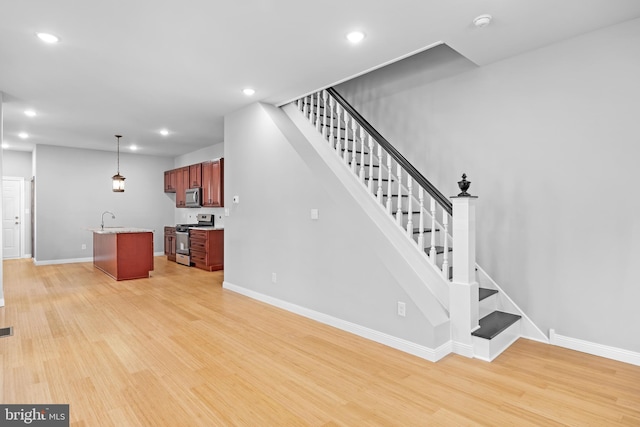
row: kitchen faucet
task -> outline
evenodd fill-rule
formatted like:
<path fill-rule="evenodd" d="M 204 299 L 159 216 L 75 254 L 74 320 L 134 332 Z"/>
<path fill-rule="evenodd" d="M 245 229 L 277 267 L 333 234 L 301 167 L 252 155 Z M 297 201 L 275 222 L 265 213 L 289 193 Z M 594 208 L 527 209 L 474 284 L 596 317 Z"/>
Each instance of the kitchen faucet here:
<path fill-rule="evenodd" d="M 101 230 L 104 230 L 104 215 L 108 213 L 109 214 L 111 214 L 113 220 L 114 218 L 115 220 L 115 216 L 112 212 L 108 211 L 104 211 L 102 215 Z"/>

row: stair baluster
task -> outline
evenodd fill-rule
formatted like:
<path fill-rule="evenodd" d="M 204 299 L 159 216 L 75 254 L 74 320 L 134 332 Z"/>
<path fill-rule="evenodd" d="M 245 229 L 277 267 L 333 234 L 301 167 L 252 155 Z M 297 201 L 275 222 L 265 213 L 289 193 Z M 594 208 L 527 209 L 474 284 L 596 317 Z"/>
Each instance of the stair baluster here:
<path fill-rule="evenodd" d="M 383 205 L 383 201 L 382 178 L 382 148 L 380 144 L 378 144 L 377 154 L 378 160 L 379 165 L 377 177 L 378 179 L 377 193 L 376 194 L 377 200 L 380 205 Z M 372 136 L 371 139 L 373 139 Z"/>
<path fill-rule="evenodd" d="M 304 97 L 303 104 L 303 114 L 305 118 L 307 118 L 309 117 L 308 106 L 308 97 Z"/>
<path fill-rule="evenodd" d="M 435 233 L 432 231 L 436 229 L 436 201 L 432 196 L 430 199 L 431 228 L 432 232 L 431 233 L 430 246 L 429 257 L 433 264 L 436 265 L 436 248 Z"/>
<path fill-rule="evenodd" d="M 344 121 L 345 125 L 344 134 L 344 141 L 343 160 L 346 165 L 348 165 L 349 141 L 348 134 L 349 136 L 349 116 L 347 111 L 344 111 Z"/>
<path fill-rule="evenodd" d="M 351 160 L 350 167 L 351 165 L 351 170 L 356 176 L 358 175 L 356 170 L 357 160 L 357 153 L 358 131 L 358 123 L 352 119 L 351 121 L 352 133 L 353 137 L 352 148 Z"/>
<path fill-rule="evenodd" d="M 329 135 L 329 139 L 330 147 L 333 148 L 335 147 L 335 134 L 334 125 L 335 127 L 334 118 L 334 113 L 335 101 L 331 96 L 329 99 L 329 107 L 330 119 L 329 126 L 330 124 Z"/>
<path fill-rule="evenodd" d="M 316 97 L 316 101 L 315 108 L 316 106 L 315 119 L 316 130 L 321 133 L 321 119 L 320 121 L 321 113 L 321 92 L 317 92 Z"/>
<path fill-rule="evenodd" d="M 407 177 L 408 202 L 408 219 L 407 224 L 406 233 L 408 237 L 413 238 L 413 208 L 412 204 L 413 198 L 412 185 L 413 187 L 412 178 L 409 174 Z M 400 199 L 399 204 L 402 205 L 401 201 Z"/>
<path fill-rule="evenodd" d="M 443 275 L 446 280 L 450 279 L 449 278 L 449 250 L 448 233 L 448 229 L 449 217 L 446 211 L 442 210 L 443 220 L 442 224 L 444 230 L 442 239 L 444 240 L 443 244 L 444 248 L 442 270 Z"/>
<path fill-rule="evenodd" d="M 336 124 L 337 128 L 336 131 L 337 135 L 336 140 L 336 152 L 339 157 L 342 155 L 341 150 L 342 145 L 341 138 L 341 128 L 342 130 L 341 121 L 341 112 L 342 108 L 338 103 L 336 106 Z"/>
<path fill-rule="evenodd" d="M 396 171 L 398 182 L 398 193 L 397 191 L 398 203 L 396 213 L 396 222 L 402 227 L 403 218 L 402 205 L 402 188 L 401 184 L 402 180 L 402 168 L 400 164 L 397 164 Z"/>
<path fill-rule="evenodd" d="M 366 134 L 364 128 L 360 127 L 360 132 L 361 150 L 360 161 L 359 178 L 362 183 L 366 182 L 365 181 L 365 154 L 366 138 Z"/>
<path fill-rule="evenodd" d="M 392 179 L 392 159 L 391 155 L 387 153 L 387 166 L 388 172 L 387 191 L 387 195 L 386 206 L 388 214 L 392 215 L 392 185 L 391 187 Z"/>
<path fill-rule="evenodd" d="M 368 180 L 367 185 L 369 193 L 373 195 L 373 180 L 372 182 L 373 174 L 373 165 L 374 159 L 373 155 L 374 149 L 374 145 L 373 138 L 369 135 L 367 134 L 368 147 L 369 151 L 369 163 Z"/>
<path fill-rule="evenodd" d="M 424 251 L 424 192 L 421 186 L 418 187 L 419 211 L 419 223 L 418 242 L 417 240 L 419 250 L 422 252 Z M 432 232 L 433 234 L 433 229 Z"/>
<path fill-rule="evenodd" d="M 328 110 L 327 108 L 328 100 L 328 96 L 326 90 L 322 91 L 323 113 L 322 115 L 323 119 L 322 134 L 323 138 L 327 139 L 327 114 Z"/>

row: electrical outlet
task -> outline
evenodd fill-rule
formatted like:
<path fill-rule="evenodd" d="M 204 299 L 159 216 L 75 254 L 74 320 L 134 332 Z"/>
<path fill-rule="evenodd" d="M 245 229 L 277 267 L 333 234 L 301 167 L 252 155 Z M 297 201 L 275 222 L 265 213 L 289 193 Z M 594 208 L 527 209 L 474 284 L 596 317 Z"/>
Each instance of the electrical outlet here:
<path fill-rule="evenodd" d="M 318 209 L 311 209 L 311 211 L 310 216 L 312 220 L 318 220 L 319 218 L 319 213 Z"/>
<path fill-rule="evenodd" d="M 82 244 L 81 247 L 82 250 L 86 250 L 86 244 Z"/>
<path fill-rule="evenodd" d="M 272 283 L 276 283 L 277 281 L 277 277 L 275 272 L 273 273 L 272 274 Z"/>
<path fill-rule="evenodd" d="M 406 315 L 406 305 L 404 302 L 400 302 L 400 300 L 397 304 L 397 314 L 402 317 L 405 317 Z"/>

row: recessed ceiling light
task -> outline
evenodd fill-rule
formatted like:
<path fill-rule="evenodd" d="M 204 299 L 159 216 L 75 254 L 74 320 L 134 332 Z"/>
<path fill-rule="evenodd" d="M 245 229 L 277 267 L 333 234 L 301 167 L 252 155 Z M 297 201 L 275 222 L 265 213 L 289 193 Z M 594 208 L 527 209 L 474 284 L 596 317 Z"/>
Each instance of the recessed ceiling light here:
<path fill-rule="evenodd" d="M 24 111 L 24 114 L 29 117 L 35 117 L 37 115 L 35 111 L 29 109 Z"/>
<path fill-rule="evenodd" d="M 56 36 L 52 34 L 40 32 L 41 33 L 37 33 L 38 38 L 39 38 L 43 41 L 49 44 L 53 44 L 58 43 L 60 39 Z"/>
<path fill-rule="evenodd" d="M 358 31 L 354 31 L 349 33 L 346 35 L 347 38 L 350 42 L 355 44 L 360 42 L 365 38 L 365 34 L 362 32 Z"/>
<path fill-rule="evenodd" d="M 167 136 L 169 133 L 170 132 L 166 129 L 162 129 L 161 131 L 160 129 L 160 134 L 164 136 Z"/>
<path fill-rule="evenodd" d="M 138 150 L 138 147 L 134 144 L 133 144 L 129 146 L 130 150 L 134 151 Z"/>
<path fill-rule="evenodd" d="M 2 143 L 2 148 L 5 149 L 9 148 L 9 144 L 7 143 Z"/>
<path fill-rule="evenodd" d="M 244 90 L 243 88 L 243 93 L 248 96 L 251 96 L 255 94 L 255 90 L 251 88 L 245 88 Z"/>
<path fill-rule="evenodd" d="M 23 139 L 25 139 L 29 137 L 28 133 L 22 132 L 18 134 L 19 137 Z"/>

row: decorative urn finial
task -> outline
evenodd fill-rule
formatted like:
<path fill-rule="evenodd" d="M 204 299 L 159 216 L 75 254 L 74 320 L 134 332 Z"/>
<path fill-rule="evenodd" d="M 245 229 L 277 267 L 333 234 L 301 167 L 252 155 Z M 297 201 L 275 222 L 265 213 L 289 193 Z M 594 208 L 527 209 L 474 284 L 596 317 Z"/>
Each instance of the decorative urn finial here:
<path fill-rule="evenodd" d="M 461 191 L 462 192 L 458 194 L 458 197 L 468 197 L 472 196 L 466 191 L 469 189 L 471 182 L 466 180 L 467 175 L 464 172 L 462 175 L 462 180 L 458 181 L 458 185 Z"/>

